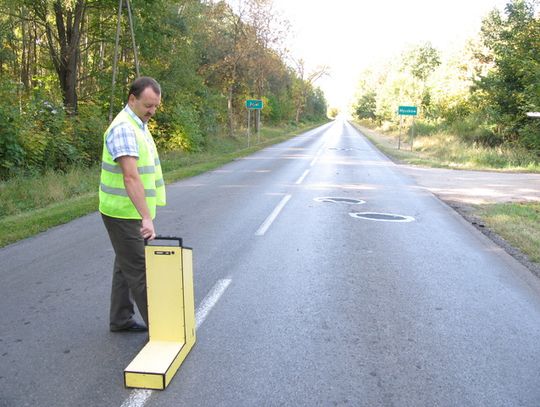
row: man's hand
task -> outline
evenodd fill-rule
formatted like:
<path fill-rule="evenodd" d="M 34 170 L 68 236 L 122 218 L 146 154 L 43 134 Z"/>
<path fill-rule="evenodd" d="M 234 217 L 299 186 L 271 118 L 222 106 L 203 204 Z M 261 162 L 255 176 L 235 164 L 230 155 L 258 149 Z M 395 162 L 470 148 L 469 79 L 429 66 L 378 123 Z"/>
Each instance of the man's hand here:
<path fill-rule="evenodd" d="M 144 239 L 151 240 L 155 239 L 156 236 L 154 227 L 153 222 L 151 219 L 142 219 L 142 225 L 140 231 L 141 234 Z"/>

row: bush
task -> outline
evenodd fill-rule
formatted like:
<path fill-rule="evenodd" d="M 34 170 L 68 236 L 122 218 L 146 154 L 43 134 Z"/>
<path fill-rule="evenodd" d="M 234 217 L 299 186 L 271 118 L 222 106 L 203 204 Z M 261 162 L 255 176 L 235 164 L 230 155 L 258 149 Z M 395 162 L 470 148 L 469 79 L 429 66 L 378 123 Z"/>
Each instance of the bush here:
<path fill-rule="evenodd" d="M 414 125 L 414 131 L 415 135 L 422 136 L 429 136 L 434 134 L 438 131 L 439 127 L 438 125 L 420 120 L 415 120 Z M 409 126 L 409 134 L 411 134 L 412 130 L 412 124 L 410 128 Z"/>
<path fill-rule="evenodd" d="M 200 129 L 197 117 L 197 112 L 188 106 L 178 103 L 170 108 L 160 113 L 156 116 L 156 120 L 150 124 L 152 133 L 155 137 L 158 148 L 168 151 L 182 150 L 185 151 L 200 151 L 204 143 L 204 138 Z"/>
<path fill-rule="evenodd" d="M 525 148 L 529 149 L 533 152 L 540 157 L 540 119 L 531 119 L 531 121 L 525 125 L 522 129 L 519 130 L 520 139 L 521 143 Z"/>
<path fill-rule="evenodd" d="M 99 106 L 92 102 L 79 103 L 78 115 L 71 119 L 73 138 L 76 148 L 79 154 L 78 163 L 83 166 L 90 166 L 95 163 L 101 161 L 101 156 L 103 141 L 103 134 L 108 126 L 107 113 Z"/>
<path fill-rule="evenodd" d="M 24 151 L 20 143 L 19 136 L 19 125 L 20 117 L 18 108 L 11 102 L 18 97 L 15 92 L 2 86 L 0 89 L 0 101 L 4 101 L 0 106 L 0 179 L 6 179 L 14 175 L 23 164 L 25 155 Z"/>
<path fill-rule="evenodd" d="M 26 153 L 25 168 L 31 172 L 42 172 L 46 170 L 58 170 L 65 171 L 71 166 L 78 161 L 79 155 L 73 139 L 73 135 L 66 120 L 66 115 L 62 106 L 54 102 L 42 99 L 39 94 L 36 94 L 23 115 L 24 124 L 21 129 L 21 141 Z"/>
<path fill-rule="evenodd" d="M 469 118 L 453 122 L 447 127 L 446 132 L 450 134 L 456 134 L 461 140 L 470 145 L 475 145 L 489 147 L 497 147 L 503 143 L 503 138 L 495 132 L 493 128 L 485 124 L 476 117 L 469 117 Z"/>

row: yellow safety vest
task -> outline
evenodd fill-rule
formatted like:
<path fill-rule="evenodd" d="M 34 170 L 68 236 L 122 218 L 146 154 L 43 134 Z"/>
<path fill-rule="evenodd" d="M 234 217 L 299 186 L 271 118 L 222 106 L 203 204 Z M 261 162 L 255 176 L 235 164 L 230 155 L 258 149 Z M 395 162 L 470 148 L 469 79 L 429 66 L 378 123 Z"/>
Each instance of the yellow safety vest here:
<path fill-rule="evenodd" d="M 124 109 L 116 117 L 105 132 L 103 138 L 103 147 L 101 177 L 99 196 L 99 211 L 105 215 L 116 218 L 129 219 L 141 219 L 141 216 L 129 197 L 125 188 L 122 169 L 113 159 L 106 145 L 106 139 L 110 130 L 118 125 L 127 123 L 134 129 L 137 141 L 139 156 L 137 162 L 138 171 L 144 187 L 146 202 L 153 220 L 156 214 L 156 205 L 163 207 L 166 203 L 165 187 L 160 162 L 155 144 L 149 131 L 146 135 L 132 116 Z"/>

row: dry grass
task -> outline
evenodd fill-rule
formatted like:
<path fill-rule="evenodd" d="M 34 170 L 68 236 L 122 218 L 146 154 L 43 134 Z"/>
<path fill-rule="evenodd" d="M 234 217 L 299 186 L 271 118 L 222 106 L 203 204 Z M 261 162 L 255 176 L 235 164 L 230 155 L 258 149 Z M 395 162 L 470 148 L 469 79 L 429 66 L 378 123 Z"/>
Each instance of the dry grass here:
<path fill-rule="evenodd" d="M 534 153 L 518 148 L 501 147 L 491 148 L 475 145 L 469 145 L 461 141 L 459 137 L 442 133 L 426 136 L 418 137 L 414 139 L 412 151 L 408 139 L 402 136 L 400 149 L 398 149 L 398 135 L 393 133 L 383 133 L 358 124 L 355 126 L 386 154 L 393 158 L 409 164 L 428 166 L 432 167 L 475 170 L 492 170 L 518 172 L 540 172 L 540 163 Z"/>

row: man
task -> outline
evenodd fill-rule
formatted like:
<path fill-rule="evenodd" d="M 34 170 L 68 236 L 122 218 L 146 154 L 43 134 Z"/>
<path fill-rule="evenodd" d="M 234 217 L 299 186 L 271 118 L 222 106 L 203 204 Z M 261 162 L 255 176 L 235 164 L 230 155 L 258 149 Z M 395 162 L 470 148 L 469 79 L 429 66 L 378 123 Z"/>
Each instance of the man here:
<path fill-rule="evenodd" d="M 144 332 L 148 330 L 148 320 L 144 239 L 153 240 L 156 235 L 153 223 L 156 212 L 156 207 L 165 205 L 165 190 L 160 163 L 155 144 L 147 126 L 148 121 L 154 114 L 161 101 L 161 86 L 151 77 L 140 77 L 133 82 L 129 91 L 127 105 L 115 118 L 104 134 L 104 140 L 99 198 L 99 208 L 115 253 L 110 306 L 110 330 L 114 332 Z M 146 325 L 135 321 L 133 299 Z"/>

